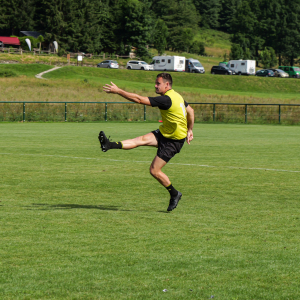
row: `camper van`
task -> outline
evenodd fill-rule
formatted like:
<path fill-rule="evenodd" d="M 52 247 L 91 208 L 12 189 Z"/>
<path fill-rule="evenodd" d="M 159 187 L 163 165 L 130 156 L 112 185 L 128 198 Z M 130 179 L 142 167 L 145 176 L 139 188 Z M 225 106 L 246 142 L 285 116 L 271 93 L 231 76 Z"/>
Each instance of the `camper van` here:
<path fill-rule="evenodd" d="M 156 56 L 152 58 L 154 59 L 153 60 L 152 64 L 154 65 L 154 70 L 167 71 L 174 71 L 181 72 L 185 71 L 185 57 L 177 56 Z"/>
<path fill-rule="evenodd" d="M 186 72 L 197 73 L 205 73 L 205 70 L 201 63 L 196 59 L 188 58 L 190 59 L 186 59 L 185 64 L 185 70 Z"/>
<path fill-rule="evenodd" d="M 234 72 L 235 72 L 236 75 L 255 75 L 256 69 L 256 61 L 254 60 L 230 60 L 227 65 L 228 68 Z"/>

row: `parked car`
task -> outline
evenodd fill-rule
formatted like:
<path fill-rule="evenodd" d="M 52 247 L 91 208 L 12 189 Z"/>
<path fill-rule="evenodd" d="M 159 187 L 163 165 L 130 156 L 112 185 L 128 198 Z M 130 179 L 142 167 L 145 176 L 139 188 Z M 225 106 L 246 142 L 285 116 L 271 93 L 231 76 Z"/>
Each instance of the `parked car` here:
<path fill-rule="evenodd" d="M 130 70 L 130 69 L 141 70 L 153 70 L 153 65 L 149 65 L 149 64 L 143 61 L 130 61 L 128 62 L 127 63 L 126 68 Z"/>
<path fill-rule="evenodd" d="M 131 70 L 145 70 L 150 71 L 148 70 L 153 70 L 153 65 L 150 65 L 145 62 L 141 60 L 130 60 L 126 65 L 126 69 Z"/>
<path fill-rule="evenodd" d="M 280 69 L 289 74 L 289 77 L 296 78 L 300 78 L 300 69 L 299 67 L 285 66 L 279 66 L 279 70 Z"/>
<path fill-rule="evenodd" d="M 213 66 L 211 69 L 211 74 L 216 74 L 231 75 L 235 74 L 234 72 L 227 67 L 223 66 Z"/>
<path fill-rule="evenodd" d="M 274 71 L 266 69 L 261 69 L 263 70 L 258 70 L 255 75 L 255 76 L 270 77 L 274 77 L 275 74 Z"/>
<path fill-rule="evenodd" d="M 271 70 L 275 73 L 274 76 L 277 77 L 284 78 L 288 78 L 289 76 L 289 74 L 280 69 L 269 69 Z"/>
<path fill-rule="evenodd" d="M 117 61 L 111 60 L 106 60 L 104 61 L 103 61 L 97 64 L 97 67 L 102 68 L 111 68 L 118 69 L 119 67 L 119 65 Z"/>

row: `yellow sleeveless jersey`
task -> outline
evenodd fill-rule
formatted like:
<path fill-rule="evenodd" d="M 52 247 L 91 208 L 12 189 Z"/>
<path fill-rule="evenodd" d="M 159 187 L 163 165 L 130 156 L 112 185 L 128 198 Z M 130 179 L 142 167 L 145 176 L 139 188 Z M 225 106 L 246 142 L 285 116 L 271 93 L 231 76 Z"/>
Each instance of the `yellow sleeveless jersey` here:
<path fill-rule="evenodd" d="M 172 102 L 172 104 L 170 108 L 166 110 L 160 109 L 161 114 L 163 123 L 159 128 L 160 132 L 164 137 L 176 140 L 180 140 L 186 138 L 187 134 L 187 114 L 184 100 L 181 95 L 176 92 L 172 89 L 166 92 L 163 96 L 169 96 Z"/>

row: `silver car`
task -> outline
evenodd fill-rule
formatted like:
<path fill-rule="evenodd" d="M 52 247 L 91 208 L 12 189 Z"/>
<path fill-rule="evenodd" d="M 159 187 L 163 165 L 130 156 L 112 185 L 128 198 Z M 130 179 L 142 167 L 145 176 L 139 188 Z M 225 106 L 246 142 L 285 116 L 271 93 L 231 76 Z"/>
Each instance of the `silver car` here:
<path fill-rule="evenodd" d="M 130 69 L 141 70 L 153 70 L 153 65 L 149 65 L 149 64 L 143 61 L 132 61 L 134 60 L 127 62 L 126 68 L 130 70 Z"/>
<path fill-rule="evenodd" d="M 106 60 L 104 61 L 103 61 L 97 64 L 97 67 L 102 68 L 111 68 L 118 69 L 119 67 L 119 65 L 117 61 L 111 60 Z"/>
<path fill-rule="evenodd" d="M 289 74 L 280 69 L 270 69 L 275 73 L 275 77 L 288 78 L 289 78 Z"/>

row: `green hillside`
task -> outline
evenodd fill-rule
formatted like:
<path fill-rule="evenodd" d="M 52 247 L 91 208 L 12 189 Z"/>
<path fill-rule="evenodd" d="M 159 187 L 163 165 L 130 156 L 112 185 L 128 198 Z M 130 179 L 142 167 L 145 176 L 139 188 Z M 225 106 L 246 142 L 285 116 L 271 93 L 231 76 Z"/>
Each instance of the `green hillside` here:
<path fill-rule="evenodd" d="M 296 79 L 266 78 L 239 76 L 221 76 L 208 74 L 202 75 L 198 74 L 178 73 L 173 72 L 172 75 L 174 83 L 174 87 L 178 90 L 199 93 L 232 93 L 252 95 L 260 95 L 263 97 L 297 97 L 300 92 L 300 81 Z M 148 89 L 153 90 L 155 78 L 158 72 L 148 72 L 128 70 L 112 70 L 91 68 L 69 67 L 65 67 L 53 72 L 48 73 L 43 77 L 51 79 L 82 80 L 87 80 L 95 84 L 101 85 L 112 81 L 124 87 L 132 88 L 140 90 Z"/>
<path fill-rule="evenodd" d="M 121 101 L 119 97 L 107 94 L 102 92 L 102 86 L 108 83 L 113 82 L 123 89 L 141 94 L 147 96 L 155 95 L 154 90 L 154 83 L 158 71 L 138 71 L 123 69 L 116 70 L 95 68 L 91 67 L 81 67 L 67 66 L 45 74 L 43 77 L 49 80 L 37 79 L 33 76 L 52 67 L 47 65 L 25 64 L 1 64 L 0 69 L 15 72 L 18 76 L 11 79 L 2 79 L 2 101 L 115 101 Z M 185 99 L 189 102 L 200 102 L 271 103 L 299 103 L 300 82 L 298 79 L 270 78 L 265 78 L 250 76 L 233 76 L 211 75 L 209 71 L 206 74 L 172 73 L 175 89 L 184 95 Z"/>

